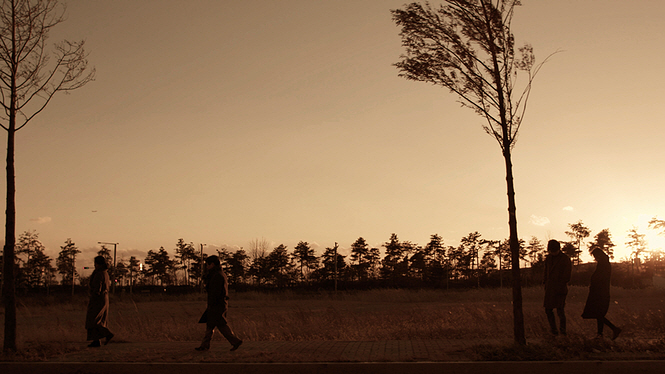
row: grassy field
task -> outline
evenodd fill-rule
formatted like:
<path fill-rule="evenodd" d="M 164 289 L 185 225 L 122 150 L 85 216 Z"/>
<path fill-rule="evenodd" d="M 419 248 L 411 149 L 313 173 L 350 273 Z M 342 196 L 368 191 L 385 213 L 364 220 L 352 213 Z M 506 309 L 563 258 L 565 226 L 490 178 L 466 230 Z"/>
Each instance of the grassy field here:
<path fill-rule="evenodd" d="M 253 341 L 288 340 L 331 340 L 354 341 L 450 339 L 477 339 L 481 355 L 506 354 L 482 346 L 484 339 L 500 336 L 513 337 L 511 289 L 482 289 L 477 290 L 447 291 L 373 290 L 369 291 L 307 294 L 288 292 L 269 294 L 248 292 L 231 294 L 229 317 L 230 325 L 241 338 Z M 204 295 L 179 296 L 114 295 L 111 299 L 109 327 L 120 341 L 199 341 L 205 326 L 196 323 L 205 308 Z M 60 347 L 79 346 L 86 340 L 84 324 L 87 299 L 82 296 L 73 298 L 20 298 L 18 309 L 18 346 Z M 607 317 L 625 330 L 610 350 L 661 349 L 665 331 L 665 290 L 658 288 L 631 290 L 612 288 L 612 305 Z M 580 317 L 587 294 L 587 287 L 570 287 L 567 305 L 569 344 L 585 346 L 595 335 L 595 320 L 584 320 Z M 525 321 L 527 339 L 548 340 L 549 330 L 542 306 L 542 288 L 525 288 L 523 292 Z"/>

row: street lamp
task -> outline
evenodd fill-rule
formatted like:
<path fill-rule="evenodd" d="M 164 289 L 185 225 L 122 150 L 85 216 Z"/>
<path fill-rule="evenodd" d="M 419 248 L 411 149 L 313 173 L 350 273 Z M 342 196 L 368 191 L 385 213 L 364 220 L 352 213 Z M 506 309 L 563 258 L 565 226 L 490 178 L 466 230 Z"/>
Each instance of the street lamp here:
<path fill-rule="evenodd" d="M 116 262 L 116 251 L 117 245 L 120 243 L 102 242 L 98 242 L 98 244 L 107 245 L 112 245 L 114 246 L 113 265 L 113 274 L 115 278 Z M 113 288 L 112 292 L 115 293 L 115 288 L 116 288 L 115 284 L 115 280 L 114 278 L 113 284 Z"/>
<path fill-rule="evenodd" d="M 338 249 L 338 244 L 339 243 L 335 242 L 334 251 L 335 251 L 334 256 L 334 290 L 336 294 L 337 292 L 337 287 L 338 269 L 338 253 L 337 255 Z"/>
<path fill-rule="evenodd" d="M 75 288 L 74 284 L 75 284 L 76 263 L 75 260 L 76 255 L 76 251 L 72 251 L 72 297 L 74 296 Z"/>
<path fill-rule="evenodd" d="M 200 270 L 200 293 L 203 293 L 203 280 L 204 268 L 203 247 L 207 245 L 202 243 L 200 246 L 201 247 L 200 258 L 201 267 Z"/>

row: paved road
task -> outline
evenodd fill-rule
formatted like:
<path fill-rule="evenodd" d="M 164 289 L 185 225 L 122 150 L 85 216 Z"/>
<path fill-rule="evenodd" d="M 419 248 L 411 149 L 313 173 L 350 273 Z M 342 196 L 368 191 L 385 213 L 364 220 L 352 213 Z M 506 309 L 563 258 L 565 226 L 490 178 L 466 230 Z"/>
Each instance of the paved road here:
<path fill-rule="evenodd" d="M 477 340 L 414 340 L 392 341 L 247 341 L 236 351 L 230 352 L 231 345 L 219 336 L 215 336 L 209 351 L 201 352 L 194 349 L 200 342 L 144 342 L 132 342 L 115 339 L 109 344 L 98 348 L 88 348 L 85 342 L 67 344 L 63 349 L 71 352 L 52 357 L 46 360 L 53 363 L 76 362 L 139 363 L 251 363 L 338 362 L 422 362 L 471 361 L 479 357 L 473 353 L 472 346 L 479 344 Z M 511 345 L 513 340 L 497 340 L 487 342 L 496 345 Z M 22 348 L 28 352 L 32 351 L 29 345 Z M 20 358 L 15 361 L 26 361 Z"/>
<path fill-rule="evenodd" d="M 442 361 L 467 361 L 471 359 L 470 347 L 478 341 L 440 340 L 376 341 L 372 342 L 362 341 L 262 341 L 258 342 L 246 341 L 236 352 L 229 352 L 231 346 L 225 341 L 215 340 L 210 351 L 200 352 L 193 349 L 198 346 L 198 342 L 112 342 L 108 345 L 98 348 L 88 348 L 51 359 L 58 362 L 215 362 L 238 363 L 273 362 L 387 362 Z M 503 341 L 505 345 L 511 341 Z"/>
<path fill-rule="evenodd" d="M 121 374 L 136 373 L 183 374 L 218 374 L 223 373 L 246 374 L 331 374 L 335 373 L 354 374 L 386 374 L 403 373 L 426 374 L 557 374 L 662 374 L 665 367 L 665 361 L 568 361 L 566 362 L 441 362 L 395 363 L 116 363 L 54 363 L 50 362 L 40 363 L 0 363 L 0 371 L 4 374 L 67 374 L 71 373 L 82 374 Z"/>
<path fill-rule="evenodd" d="M 126 342 L 118 341 L 99 348 L 87 348 L 56 357 L 44 362 L 0 362 L 0 374 L 27 373 L 33 374 L 50 373 L 106 373 L 113 374 L 158 372 L 162 374 L 201 374 L 227 372 L 247 374 L 290 374 L 329 373 L 360 374 L 387 373 L 506 374 L 526 373 L 533 374 L 563 373 L 568 374 L 645 374 L 665 372 L 665 361 L 576 361 L 554 362 L 483 362 L 473 361 L 474 355 L 470 348 L 478 341 L 449 340 L 352 342 L 325 341 L 291 342 L 245 342 L 237 352 L 230 352 L 228 343 L 216 339 L 210 351 L 200 352 L 194 350 L 198 342 Z M 511 342 L 498 340 L 486 343 L 506 345 Z"/>

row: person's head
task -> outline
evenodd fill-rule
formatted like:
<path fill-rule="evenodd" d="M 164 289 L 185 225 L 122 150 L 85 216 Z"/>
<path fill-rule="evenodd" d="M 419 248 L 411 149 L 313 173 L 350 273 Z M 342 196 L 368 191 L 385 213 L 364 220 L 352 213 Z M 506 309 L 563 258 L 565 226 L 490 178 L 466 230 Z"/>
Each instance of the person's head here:
<path fill-rule="evenodd" d="M 215 255 L 214 255 L 207 257 L 205 260 L 206 265 L 209 270 L 215 268 L 221 268 L 219 257 Z"/>
<path fill-rule="evenodd" d="M 107 266 L 106 259 L 102 256 L 96 256 L 94 259 L 94 264 L 96 269 L 104 270 L 108 269 L 108 264 Z"/>
<path fill-rule="evenodd" d="M 560 243 L 556 240 L 552 240 L 554 239 L 550 240 L 549 239 L 547 249 L 549 253 L 554 254 L 560 251 L 561 249 Z"/>
<path fill-rule="evenodd" d="M 594 248 L 596 249 L 592 250 L 591 254 L 597 262 L 609 262 L 609 257 L 602 248 Z"/>

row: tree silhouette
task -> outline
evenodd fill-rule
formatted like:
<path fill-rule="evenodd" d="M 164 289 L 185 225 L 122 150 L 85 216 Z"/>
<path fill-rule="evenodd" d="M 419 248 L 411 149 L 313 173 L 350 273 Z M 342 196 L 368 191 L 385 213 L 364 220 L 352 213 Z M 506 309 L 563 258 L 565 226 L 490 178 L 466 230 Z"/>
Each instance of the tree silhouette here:
<path fill-rule="evenodd" d="M 639 270 L 639 265 L 641 262 L 640 256 L 647 251 L 647 243 L 645 238 L 646 234 L 640 234 L 634 225 L 632 228 L 628 230 L 628 240 L 625 244 L 631 249 L 631 278 L 634 286 L 635 278 L 634 279 L 635 266 L 637 265 Z"/>
<path fill-rule="evenodd" d="M 449 285 L 450 271 L 451 266 L 450 259 L 448 255 L 449 249 L 444 246 L 443 238 L 437 234 L 435 234 L 430 237 L 430 241 L 425 247 L 427 252 L 431 252 L 430 271 L 432 273 L 432 277 L 441 280 L 445 279 L 447 289 Z"/>
<path fill-rule="evenodd" d="M 202 283 L 203 279 L 203 269 L 205 260 L 208 256 L 204 253 L 196 257 L 190 265 L 189 271 L 189 275 L 190 279 L 197 281 L 198 285 L 202 287 Z M 200 288 L 200 289 L 202 293 L 202 288 Z"/>
<path fill-rule="evenodd" d="M 647 245 L 645 237 L 647 235 L 638 233 L 637 228 L 633 226 L 632 228 L 628 230 L 628 240 L 625 244 L 632 249 L 631 256 L 634 262 L 638 259 L 641 254 L 647 250 Z"/>
<path fill-rule="evenodd" d="M 431 261 L 431 257 L 428 257 L 425 247 L 418 247 L 414 254 L 409 258 L 409 276 L 419 279 L 424 281 L 429 273 L 429 262 Z"/>
<path fill-rule="evenodd" d="M 370 259 L 370 251 L 366 242 L 364 238 L 359 237 L 351 246 L 350 260 L 356 263 L 350 266 L 355 270 L 357 275 L 360 280 L 365 280 L 369 277 Z"/>
<path fill-rule="evenodd" d="M 126 263 L 124 259 L 120 259 L 116 264 L 113 272 L 113 276 L 110 281 L 117 285 L 124 285 L 124 281 L 126 277 L 129 272 L 129 267 L 127 263 Z"/>
<path fill-rule="evenodd" d="M 185 279 L 186 285 L 189 285 L 189 278 L 190 280 L 189 271 L 191 262 L 197 258 L 197 254 L 195 249 L 193 243 L 186 243 L 183 238 L 180 238 L 176 244 L 175 253 L 176 253 L 175 257 L 178 262 L 185 271 Z"/>
<path fill-rule="evenodd" d="M 345 256 L 337 253 L 337 247 L 326 247 L 325 251 L 321 257 L 321 262 L 323 266 L 319 269 L 322 278 L 329 280 L 334 280 L 335 272 L 336 270 L 339 278 L 339 274 L 344 272 L 346 268 Z"/>
<path fill-rule="evenodd" d="M 536 264 L 543 262 L 545 257 L 545 248 L 541 241 L 536 237 L 532 236 L 528 243 L 526 247 L 527 253 L 529 260 L 530 266 L 532 267 Z"/>
<path fill-rule="evenodd" d="M 403 9 L 392 10 L 393 19 L 401 29 L 402 44 L 407 51 L 395 65 L 400 71 L 400 76 L 410 80 L 422 81 L 445 87 L 458 96 L 462 105 L 472 109 L 487 120 L 484 130 L 498 142 L 505 162 L 508 202 L 509 239 L 513 263 L 519 264 L 519 243 L 517 229 L 515 194 L 512 166 L 512 152 L 525 111 L 533 79 L 542 65 L 536 65 L 532 47 L 528 44 L 519 49 L 520 57 L 516 59 L 511 24 L 515 5 L 519 5 L 519 0 L 447 0 L 445 6 L 434 9 L 428 4 L 410 3 Z M 513 266 L 513 295 L 514 339 L 519 344 L 526 345 L 519 266 Z M 527 75 L 522 93 L 515 93 L 518 71 L 524 71 Z"/>
<path fill-rule="evenodd" d="M 648 224 L 649 229 L 660 230 L 662 231 L 658 234 L 665 236 L 665 220 L 661 220 L 656 217 L 653 217 Z"/>
<path fill-rule="evenodd" d="M 247 265 L 249 257 L 244 250 L 240 249 L 233 253 L 231 257 L 227 261 L 228 266 L 230 274 L 229 275 L 231 283 L 235 285 L 240 283 L 245 276 L 246 275 Z"/>
<path fill-rule="evenodd" d="M 416 251 L 410 259 L 412 273 L 417 277 L 424 281 L 429 281 L 435 271 L 441 272 L 446 261 L 445 250 L 443 243 L 443 238 L 437 234 L 430 235 L 429 243 L 423 247 L 418 246 Z"/>
<path fill-rule="evenodd" d="M 481 244 L 483 245 L 484 249 L 482 258 L 480 261 L 480 268 L 486 272 L 492 270 L 496 269 L 498 266 L 496 260 L 498 253 L 498 247 L 501 242 L 494 240 L 482 240 Z"/>
<path fill-rule="evenodd" d="M 314 251 L 310 246 L 308 242 L 301 241 L 295 246 L 293 256 L 296 262 L 298 262 L 300 269 L 300 276 L 302 280 L 305 280 L 312 269 L 315 269 L 318 264 L 318 258 L 315 256 Z M 305 268 L 307 270 L 305 273 Z"/>
<path fill-rule="evenodd" d="M 18 238 L 15 247 L 15 253 L 16 257 L 15 260 L 20 263 L 20 262 L 27 263 L 32 255 L 38 250 L 42 250 L 43 252 L 44 247 L 39 239 L 39 235 L 35 230 L 23 232 Z M 23 261 L 20 257 L 17 257 L 24 254 L 27 258 Z"/>
<path fill-rule="evenodd" d="M 56 266 L 58 271 L 62 277 L 62 285 L 73 285 L 75 277 L 78 273 L 75 266 L 75 259 L 77 254 L 81 252 L 72 241 L 70 237 L 65 241 L 65 245 L 61 246 L 61 250 L 57 259 L 56 260 Z"/>
<path fill-rule="evenodd" d="M 52 259 L 43 252 L 43 247 L 35 251 L 26 264 L 28 271 L 28 287 L 34 287 L 47 286 L 51 276 L 55 271 L 55 269 L 52 265 Z"/>
<path fill-rule="evenodd" d="M 608 229 L 604 229 L 595 235 L 594 240 L 589 243 L 589 252 L 591 253 L 596 249 L 600 249 L 604 251 L 610 258 L 610 259 L 614 259 L 613 249 L 615 246 L 611 239 L 611 235 Z"/>
<path fill-rule="evenodd" d="M 383 279 L 389 280 L 394 283 L 401 276 L 405 275 L 403 271 L 400 271 L 401 265 L 405 259 L 404 248 L 400 242 L 396 234 L 392 233 L 388 242 L 384 243 L 383 246 L 385 249 L 385 254 L 382 261 L 381 274 Z"/>
<path fill-rule="evenodd" d="M 269 249 L 269 245 L 268 241 L 264 238 L 259 239 L 257 238 L 250 241 L 248 253 L 252 261 L 253 261 L 259 258 L 265 257 Z"/>
<path fill-rule="evenodd" d="M 25 255 L 26 259 L 23 261 L 24 265 L 20 272 L 21 277 L 18 277 L 18 283 L 28 287 L 37 287 L 46 281 L 49 273 L 53 268 L 51 264 L 51 259 L 44 252 L 45 248 L 39 239 L 37 231 L 24 231 L 18 238 L 15 251 L 16 255 Z M 20 256 L 15 259 L 21 261 Z"/>
<path fill-rule="evenodd" d="M 149 250 L 145 259 L 145 263 L 149 266 L 149 270 L 148 275 L 153 276 L 157 276 L 160 282 L 160 285 L 169 285 L 171 281 L 171 277 L 169 273 L 175 263 L 170 258 L 167 251 L 161 246 L 158 251 Z"/>
<path fill-rule="evenodd" d="M 379 248 L 373 247 L 368 250 L 368 254 L 366 258 L 367 262 L 367 269 L 368 273 L 367 274 L 369 279 L 374 279 L 378 278 L 380 269 L 381 260 L 381 256 Z"/>
<path fill-rule="evenodd" d="M 249 245 L 248 254 L 250 258 L 251 262 L 249 273 L 254 276 L 258 285 L 260 285 L 265 276 L 266 272 L 266 264 L 265 258 L 268 252 L 269 246 L 268 241 L 264 238 L 259 239 L 257 238 L 250 241 Z"/>
<path fill-rule="evenodd" d="M 456 247 L 450 247 L 449 255 L 448 255 L 451 265 L 452 275 L 454 279 L 458 279 L 462 276 L 466 275 L 469 267 L 470 258 L 465 251 L 465 247 L 461 244 Z"/>
<path fill-rule="evenodd" d="M 276 287 L 281 287 L 286 285 L 292 281 L 291 274 L 291 263 L 289 254 L 285 245 L 281 244 L 275 248 L 265 257 L 266 267 L 266 278 L 271 281 Z M 302 262 L 301 264 L 301 276 L 302 274 Z"/>
<path fill-rule="evenodd" d="M 135 274 L 139 272 L 140 268 L 140 263 L 138 259 L 134 256 L 131 256 L 128 263 L 129 277 L 130 293 L 132 293 L 133 287 L 135 283 L 134 278 L 135 280 Z"/>
<path fill-rule="evenodd" d="M 464 250 L 468 257 L 469 268 L 470 274 L 472 273 L 475 265 L 475 271 L 477 283 L 477 287 L 480 288 L 480 278 L 479 274 L 478 269 L 480 265 L 480 253 L 482 246 L 484 240 L 480 239 L 481 235 L 478 231 L 470 233 L 465 237 L 461 239 L 461 246 Z"/>
<path fill-rule="evenodd" d="M 46 107 L 56 92 L 68 92 L 79 88 L 94 79 L 94 69 L 89 70 L 83 41 L 77 42 L 64 41 L 55 45 L 54 53 L 50 56 L 46 43 L 50 29 L 64 21 L 64 7 L 56 0 L 5 0 L 0 5 L 0 103 L 5 112 L 0 117 L 0 125 L 8 132 L 6 167 L 6 226 L 4 250 L 4 279 L 2 292 L 5 306 L 5 323 L 3 351 L 16 351 L 16 306 L 14 277 L 13 273 L 16 220 L 15 193 L 15 133 L 27 124 Z"/>
<path fill-rule="evenodd" d="M 580 261 L 579 257 L 582 252 L 582 247 L 584 244 L 584 239 L 590 236 L 591 230 L 585 226 L 581 220 L 576 223 L 568 225 L 571 231 L 566 231 L 565 234 L 570 237 L 576 245 L 576 249 L 572 255 L 573 263 L 579 263 Z"/>

